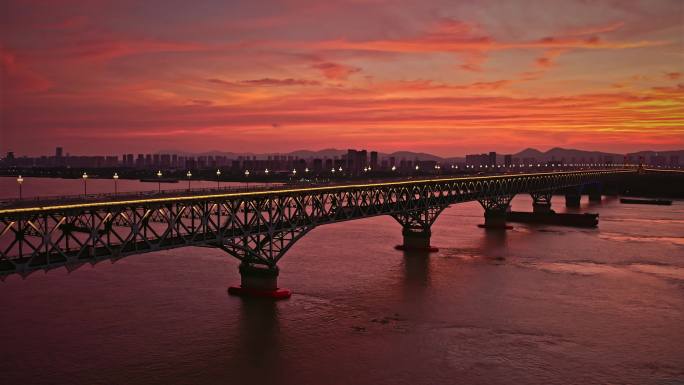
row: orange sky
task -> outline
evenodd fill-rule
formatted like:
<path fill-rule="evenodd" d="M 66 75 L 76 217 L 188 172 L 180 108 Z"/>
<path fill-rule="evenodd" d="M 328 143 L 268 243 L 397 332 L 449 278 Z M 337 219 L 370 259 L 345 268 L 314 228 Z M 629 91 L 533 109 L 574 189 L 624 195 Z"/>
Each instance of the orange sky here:
<path fill-rule="evenodd" d="M 448 156 L 490 150 L 513 152 L 528 147 L 547 149 L 555 146 L 623 152 L 647 149 L 684 149 L 684 1 L 663 1 L 400 1 L 364 0 L 329 2 L 295 0 L 279 1 L 78 1 L 4 0 L 0 12 L 0 150 L 28 154 L 52 153 L 58 144 L 77 154 L 114 154 L 163 150 L 282 152 L 300 149 L 363 147 L 382 151 L 413 150 Z"/>

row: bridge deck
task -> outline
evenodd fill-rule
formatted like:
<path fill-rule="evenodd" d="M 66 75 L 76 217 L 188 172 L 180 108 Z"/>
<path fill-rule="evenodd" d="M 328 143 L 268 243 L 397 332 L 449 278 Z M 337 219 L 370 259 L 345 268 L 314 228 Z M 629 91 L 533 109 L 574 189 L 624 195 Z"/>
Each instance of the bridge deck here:
<path fill-rule="evenodd" d="M 388 186 L 406 186 L 453 182 L 499 180 L 510 178 L 554 176 L 566 174 L 570 175 L 585 172 L 599 172 L 627 173 L 634 172 L 634 169 L 602 170 L 570 171 L 485 175 L 438 178 L 359 182 L 333 184 L 298 186 L 261 186 L 257 189 L 229 188 L 227 192 L 211 189 L 207 190 L 193 191 L 175 190 L 171 193 L 137 192 L 130 194 L 100 194 L 89 198 L 81 196 L 73 196 L 68 200 L 16 200 L 7 202 L 6 206 L 0 208 L 0 215 L 15 213 L 27 213 L 57 209 L 88 208 L 96 208 L 111 205 L 130 205 L 195 200 L 219 199 L 241 197 L 254 197 L 259 196 L 318 192 L 345 189 L 374 188 Z M 146 196 L 141 198 L 140 194 Z"/>

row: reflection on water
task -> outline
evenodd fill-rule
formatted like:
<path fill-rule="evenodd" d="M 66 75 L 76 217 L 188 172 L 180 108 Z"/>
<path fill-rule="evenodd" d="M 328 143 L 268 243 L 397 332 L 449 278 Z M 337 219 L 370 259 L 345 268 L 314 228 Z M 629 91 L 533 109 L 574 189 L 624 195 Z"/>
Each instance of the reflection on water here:
<path fill-rule="evenodd" d="M 430 252 L 413 250 L 406 250 L 402 252 L 403 254 L 403 268 L 405 286 L 406 290 L 411 291 L 421 290 L 430 285 Z"/>
<path fill-rule="evenodd" d="M 237 327 L 239 332 L 236 343 L 238 355 L 232 365 L 238 371 L 244 368 L 256 368 L 269 367 L 269 370 L 254 370 L 247 373 L 243 373 L 239 376 L 259 383 L 275 382 L 280 375 L 277 364 L 280 360 L 280 352 L 283 348 L 279 338 L 279 316 L 276 302 L 265 299 L 250 300 L 240 299 L 240 315 Z"/>

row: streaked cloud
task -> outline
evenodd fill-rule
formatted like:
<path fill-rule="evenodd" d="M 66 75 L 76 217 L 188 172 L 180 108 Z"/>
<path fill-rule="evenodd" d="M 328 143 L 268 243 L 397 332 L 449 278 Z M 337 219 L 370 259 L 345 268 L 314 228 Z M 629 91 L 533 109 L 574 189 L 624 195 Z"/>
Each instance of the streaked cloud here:
<path fill-rule="evenodd" d="M 508 152 L 525 147 L 577 146 L 616 151 L 636 150 L 647 146 L 666 149 L 684 146 L 684 92 L 681 48 L 684 44 L 681 2 L 665 0 L 647 2 L 539 2 L 397 1 L 390 7 L 382 1 L 317 2 L 305 1 L 224 2 L 203 7 L 183 2 L 171 6 L 161 0 L 104 2 L 79 1 L 55 2 L 7 0 L 0 18 L 1 131 L 0 151 L 47 153 L 57 142 L 75 152 L 90 152 L 99 147 L 118 152 L 185 146 L 190 150 L 235 146 L 248 151 L 284 151 L 304 147 L 361 146 L 386 150 L 412 149 L 453 155 L 492 148 Z"/>

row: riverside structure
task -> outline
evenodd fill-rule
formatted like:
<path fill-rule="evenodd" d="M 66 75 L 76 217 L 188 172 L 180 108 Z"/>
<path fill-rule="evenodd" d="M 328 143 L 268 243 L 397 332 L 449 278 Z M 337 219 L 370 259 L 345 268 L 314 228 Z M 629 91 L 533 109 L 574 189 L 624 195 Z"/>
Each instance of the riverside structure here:
<path fill-rule="evenodd" d="M 60 203 L 28 207 L 19 205 L 0 209 L 0 277 L 15 274 L 27 275 L 35 271 L 64 267 L 71 270 L 88 263 L 93 264 L 105 260 L 116 260 L 130 255 L 189 246 L 215 247 L 240 260 L 241 285 L 228 289 L 233 294 L 286 298 L 291 291 L 277 287 L 278 262 L 295 243 L 315 227 L 327 224 L 389 214 L 402 225 L 403 249 L 433 251 L 430 241 L 431 226 L 446 207 L 457 203 L 478 200 L 484 209 L 484 228 L 506 229 L 506 217 L 511 201 L 516 194 L 526 193 L 532 195 L 534 212 L 549 212 L 551 193 L 565 193 L 567 206 L 576 206 L 583 191 L 588 191 L 594 200 L 600 197 L 600 186 L 609 183 L 618 183 L 621 178 L 638 172 L 633 169 L 597 169 L 592 170 L 486 176 L 477 176 L 286 188 L 211 194 L 189 194 L 177 196 Z"/>

